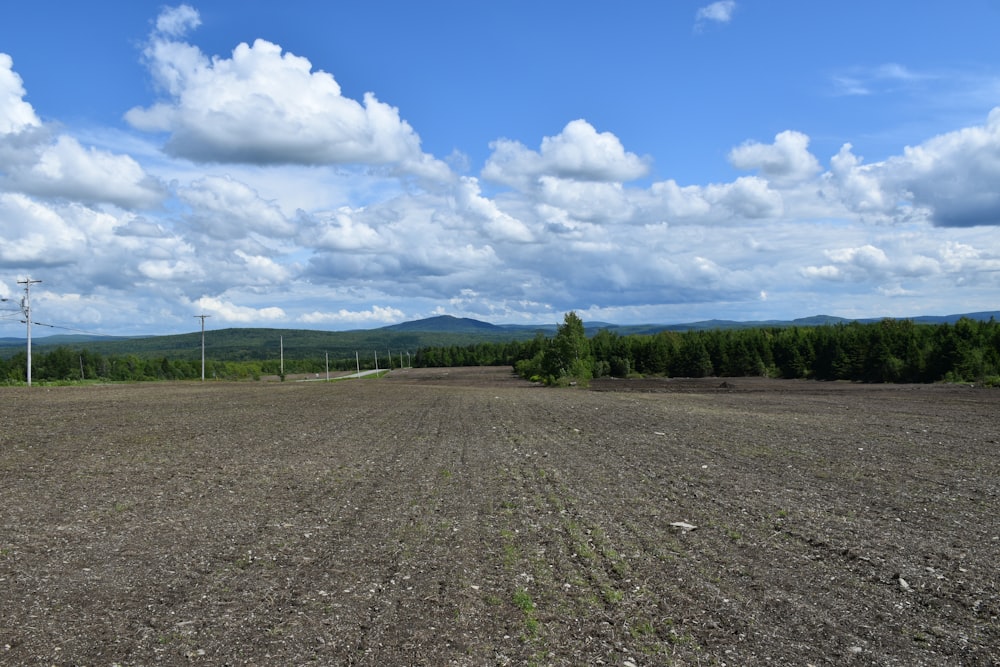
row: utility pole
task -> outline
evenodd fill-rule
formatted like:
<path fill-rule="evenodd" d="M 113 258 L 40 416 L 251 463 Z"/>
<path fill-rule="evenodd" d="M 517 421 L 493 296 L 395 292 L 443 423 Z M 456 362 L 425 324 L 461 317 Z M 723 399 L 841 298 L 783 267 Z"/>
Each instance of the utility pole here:
<path fill-rule="evenodd" d="M 201 322 L 201 381 L 205 381 L 205 330 L 204 326 L 205 318 L 210 317 L 210 315 L 203 314 L 194 316 L 196 318 L 200 318 Z"/>
<path fill-rule="evenodd" d="M 27 386 L 30 387 L 32 382 L 31 369 L 32 363 L 31 342 L 31 322 L 30 291 L 31 284 L 41 283 L 41 280 L 34 280 L 29 277 L 22 281 L 16 281 L 20 284 L 25 285 L 25 296 L 22 301 L 21 305 L 25 318 L 27 329 L 27 350 L 26 373 Z"/>

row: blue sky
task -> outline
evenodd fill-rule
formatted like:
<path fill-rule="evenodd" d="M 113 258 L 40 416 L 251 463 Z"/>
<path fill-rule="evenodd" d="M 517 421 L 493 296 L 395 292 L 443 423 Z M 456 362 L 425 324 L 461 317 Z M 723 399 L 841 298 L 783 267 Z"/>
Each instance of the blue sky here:
<path fill-rule="evenodd" d="M 181 4 L 37 1 L 5 7 L 0 25 L 0 297 L 20 298 L 19 279 L 42 279 L 32 290 L 33 319 L 68 329 L 113 334 L 195 331 L 195 314 L 210 314 L 209 327 L 369 328 L 443 313 L 501 323 L 558 322 L 569 309 L 586 319 L 624 323 L 788 319 L 822 313 L 847 317 L 906 316 L 996 310 L 1000 305 L 1000 52 L 995 45 L 1000 3 L 993 0 L 948 3 L 771 1 L 547 2 L 201 2 Z M 0 312 L 0 336 L 24 333 L 16 312 Z"/>

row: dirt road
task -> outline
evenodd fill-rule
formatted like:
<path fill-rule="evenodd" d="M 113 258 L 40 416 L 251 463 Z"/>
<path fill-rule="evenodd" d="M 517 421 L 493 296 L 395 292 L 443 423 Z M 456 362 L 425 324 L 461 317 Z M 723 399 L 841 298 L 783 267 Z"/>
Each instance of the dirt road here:
<path fill-rule="evenodd" d="M 1000 462 L 997 425 L 1000 391 L 950 386 L 891 387 L 754 380 L 706 381 L 604 382 L 587 389 L 546 389 L 523 383 L 504 369 L 431 369 L 393 372 L 388 378 L 331 383 L 154 383 L 123 386 L 0 388 L 0 663 L 81 665 L 222 664 L 449 665 L 1000 665 Z"/>

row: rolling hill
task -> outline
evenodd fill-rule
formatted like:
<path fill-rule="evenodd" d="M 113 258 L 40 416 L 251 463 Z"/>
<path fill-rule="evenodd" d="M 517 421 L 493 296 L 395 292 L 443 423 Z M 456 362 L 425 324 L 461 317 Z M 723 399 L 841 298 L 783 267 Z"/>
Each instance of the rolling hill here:
<path fill-rule="evenodd" d="M 539 332 L 549 337 L 556 332 L 557 325 L 497 325 L 473 319 L 443 315 L 373 329 L 336 332 L 296 329 L 252 328 L 231 328 L 205 331 L 206 352 L 215 359 L 234 361 L 274 359 L 283 353 L 286 359 L 320 358 L 327 354 L 332 359 L 353 357 L 357 351 L 363 355 L 411 353 L 422 347 L 462 346 L 484 342 L 493 343 L 533 339 Z M 78 335 L 62 335 L 33 338 L 33 347 L 41 351 L 60 346 L 89 350 L 102 355 L 134 355 L 144 358 L 196 359 L 201 354 L 201 332 L 157 336 L 117 337 Z M 762 328 L 798 326 L 805 327 L 844 323 L 852 320 L 824 315 L 786 321 L 745 321 L 711 320 L 679 324 L 618 325 L 604 322 L 585 322 L 586 333 L 591 336 L 603 329 L 622 335 L 650 335 L 663 331 L 678 332 L 719 329 Z M 980 320 L 1000 319 L 1000 311 L 907 318 L 918 324 L 953 323 L 963 317 Z M 25 338 L 0 337 L 0 357 L 9 357 L 23 349 Z M 856 320 L 862 323 L 876 322 L 883 318 Z"/>

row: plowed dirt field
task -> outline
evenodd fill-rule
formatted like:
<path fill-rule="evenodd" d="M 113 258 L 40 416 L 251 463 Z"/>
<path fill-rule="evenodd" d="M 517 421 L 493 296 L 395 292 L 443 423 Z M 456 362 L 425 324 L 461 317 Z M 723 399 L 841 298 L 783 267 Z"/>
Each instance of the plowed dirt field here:
<path fill-rule="evenodd" d="M 760 380 L 602 381 L 586 389 L 545 389 L 517 380 L 507 368 L 399 370 L 380 380 L 317 382 L 176 383 L 0 389 L 0 665 L 761 665 L 1000 665 L 1000 391 L 959 386 L 881 386 Z"/>

